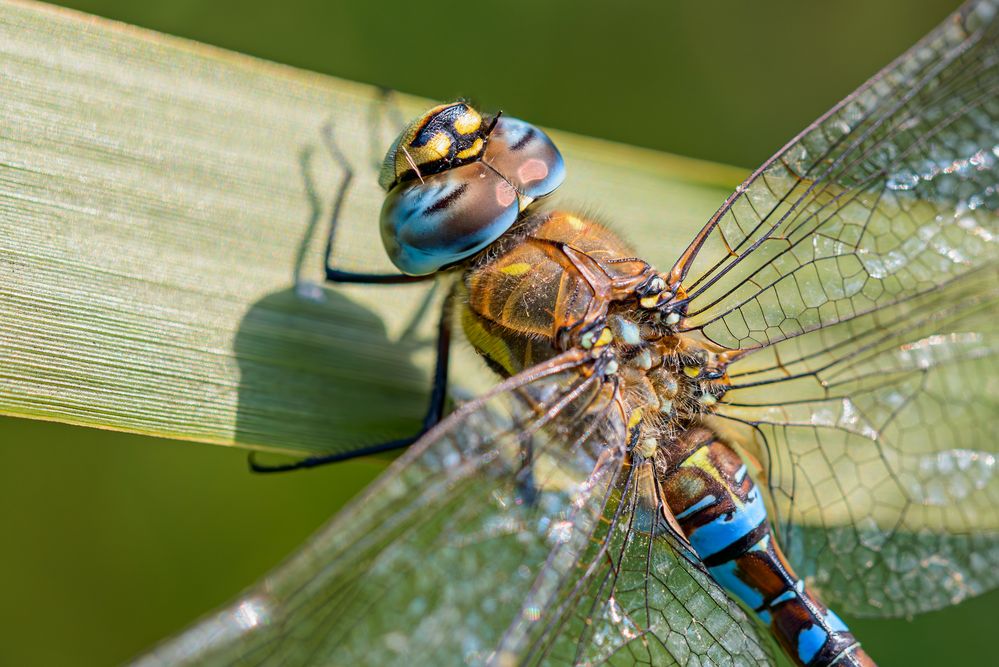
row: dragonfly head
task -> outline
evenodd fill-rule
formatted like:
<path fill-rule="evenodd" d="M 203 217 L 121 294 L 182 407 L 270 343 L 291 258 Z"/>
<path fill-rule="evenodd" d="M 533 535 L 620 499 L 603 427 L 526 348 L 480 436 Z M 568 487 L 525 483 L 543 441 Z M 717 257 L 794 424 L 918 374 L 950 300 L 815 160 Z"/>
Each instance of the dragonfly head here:
<path fill-rule="evenodd" d="M 379 178 L 379 185 L 388 192 L 399 182 L 427 176 L 480 159 L 492 124 L 466 103 L 458 102 L 434 107 L 406 126 L 389 149 L 385 157 Z"/>
<path fill-rule="evenodd" d="M 434 107 L 408 125 L 386 153 L 379 182 L 388 193 L 381 212 L 381 232 L 385 247 L 394 264 L 406 274 L 425 275 L 470 257 L 494 242 L 513 225 L 521 212 L 536 199 L 554 191 L 564 179 L 564 161 L 549 136 L 528 123 L 500 115 L 484 117 L 464 101 Z"/>

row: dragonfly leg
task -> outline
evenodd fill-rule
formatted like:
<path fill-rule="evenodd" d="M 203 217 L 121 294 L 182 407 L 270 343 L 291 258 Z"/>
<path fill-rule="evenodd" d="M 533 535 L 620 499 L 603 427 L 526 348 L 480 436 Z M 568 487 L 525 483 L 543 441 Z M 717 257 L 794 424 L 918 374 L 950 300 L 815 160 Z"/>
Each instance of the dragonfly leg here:
<path fill-rule="evenodd" d="M 442 419 L 446 402 L 450 345 L 451 341 L 451 315 L 453 298 L 449 296 L 444 303 L 438 325 L 435 368 L 428 407 L 418 432 L 410 436 L 324 455 L 307 457 L 290 463 L 270 465 L 257 462 L 254 451 L 248 455 L 248 463 L 251 471 L 259 473 L 283 472 L 311 468 L 356 458 L 404 448 L 413 444 Z"/>
<path fill-rule="evenodd" d="M 333 203 L 325 251 L 324 267 L 326 280 L 331 282 L 342 283 L 381 284 L 398 284 L 422 281 L 433 276 L 412 276 L 404 274 L 374 274 L 343 271 L 332 266 L 332 259 L 336 230 L 345 200 L 354 176 L 354 172 L 350 162 L 334 140 L 332 122 L 327 122 L 322 130 L 323 141 L 328 153 L 343 170 L 343 176 L 337 189 L 336 195 Z"/>

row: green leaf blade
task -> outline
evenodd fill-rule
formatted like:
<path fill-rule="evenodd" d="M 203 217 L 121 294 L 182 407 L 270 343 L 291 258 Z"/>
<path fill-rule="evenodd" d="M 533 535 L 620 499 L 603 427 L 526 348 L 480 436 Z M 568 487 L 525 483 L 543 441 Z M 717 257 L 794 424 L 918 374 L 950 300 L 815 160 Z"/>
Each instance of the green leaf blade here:
<path fill-rule="evenodd" d="M 346 267 L 391 269 L 382 254 L 376 226 L 380 198 L 374 165 L 404 119 L 431 103 L 395 94 L 387 99 L 373 87 L 332 79 L 36 4 L 9 3 L 0 6 L 0 313 L 0 413 L 211 443 L 304 454 L 405 435 L 419 424 L 429 380 L 432 303 L 417 321 L 428 288 L 321 287 L 322 246 L 335 192 L 345 174 L 323 147 L 322 130 L 328 122 L 355 175 L 339 226 L 336 258 Z M 667 262 L 743 174 L 739 170 L 556 133 L 569 161 L 570 183 L 556 202 L 612 218 L 651 258 Z M 456 363 L 455 377 L 474 386 L 478 366 L 467 352 Z"/>

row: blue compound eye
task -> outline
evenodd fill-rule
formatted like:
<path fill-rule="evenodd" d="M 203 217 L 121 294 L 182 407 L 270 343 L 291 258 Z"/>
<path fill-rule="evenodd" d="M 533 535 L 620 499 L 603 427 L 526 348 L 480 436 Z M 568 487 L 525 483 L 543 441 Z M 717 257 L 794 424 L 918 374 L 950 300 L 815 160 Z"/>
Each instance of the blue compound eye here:
<path fill-rule="evenodd" d="M 503 116 L 497 122 L 489 135 L 487 147 L 482 161 L 504 176 L 520 193 L 531 199 L 537 198 L 551 193 L 563 182 L 565 175 L 564 160 L 552 141 L 547 135 L 535 126 L 520 120 Z"/>
<path fill-rule="evenodd" d="M 517 192 L 512 184 L 481 162 L 475 162 L 418 180 L 405 182 L 395 186 L 388 194 L 381 211 L 381 234 L 388 255 L 399 270 L 411 275 L 425 275 L 475 254 L 497 239 L 513 225 L 520 211 Z"/>

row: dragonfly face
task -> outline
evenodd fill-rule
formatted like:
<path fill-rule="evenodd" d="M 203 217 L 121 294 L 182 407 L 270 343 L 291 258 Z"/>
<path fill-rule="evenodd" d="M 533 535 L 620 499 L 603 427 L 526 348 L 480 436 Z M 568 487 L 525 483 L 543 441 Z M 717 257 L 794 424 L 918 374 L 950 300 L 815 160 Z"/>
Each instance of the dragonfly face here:
<path fill-rule="evenodd" d="M 428 274 L 477 254 L 505 233 L 534 199 L 549 194 L 562 183 L 564 172 L 562 157 L 549 138 L 536 128 L 515 119 L 496 116 L 486 120 L 466 103 L 457 103 L 433 108 L 406 127 L 386 155 L 380 183 L 389 192 L 381 213 L 382 238 L 390 258 L 397 267 L 408 275 Z"/>
<path fill-rule="evenodd" d="M 487 119 L 463 103 L 436 107 L 404 131 L 386 160 L 382 237 L 395 264 L 407 274 L 442 273 L 454 286 L 441 331 L 457 320 L 471 343 L 504 380 L 433 427 L 325 533 L 321 549 L 329 564 L 309 586 L 324 588 L 322 613 L 289 593 L 285 621 L 308 630 L 308 654 L 340 663 L 493 664 L 767 664 L 775 661 L 770 633 L 790 659 L 805 666 L 873 664 L 829 606 L 854 613 L 901 616 L 949 605 L 999 584 L 999 475 L 995 434 L 999 424 L 999 196 L 999 24 L 993 2 L 973 2 L 789 143 L 733 193 L 671 266 L 657 271 L 606 227 L 570 211 L 548 211 L 535 202 L 562 181 L 561 157 L 542 132 L 519 121 Z M 261 633 L 260 655 L 281 659 L 300 655 L 292 639 Z"/>

